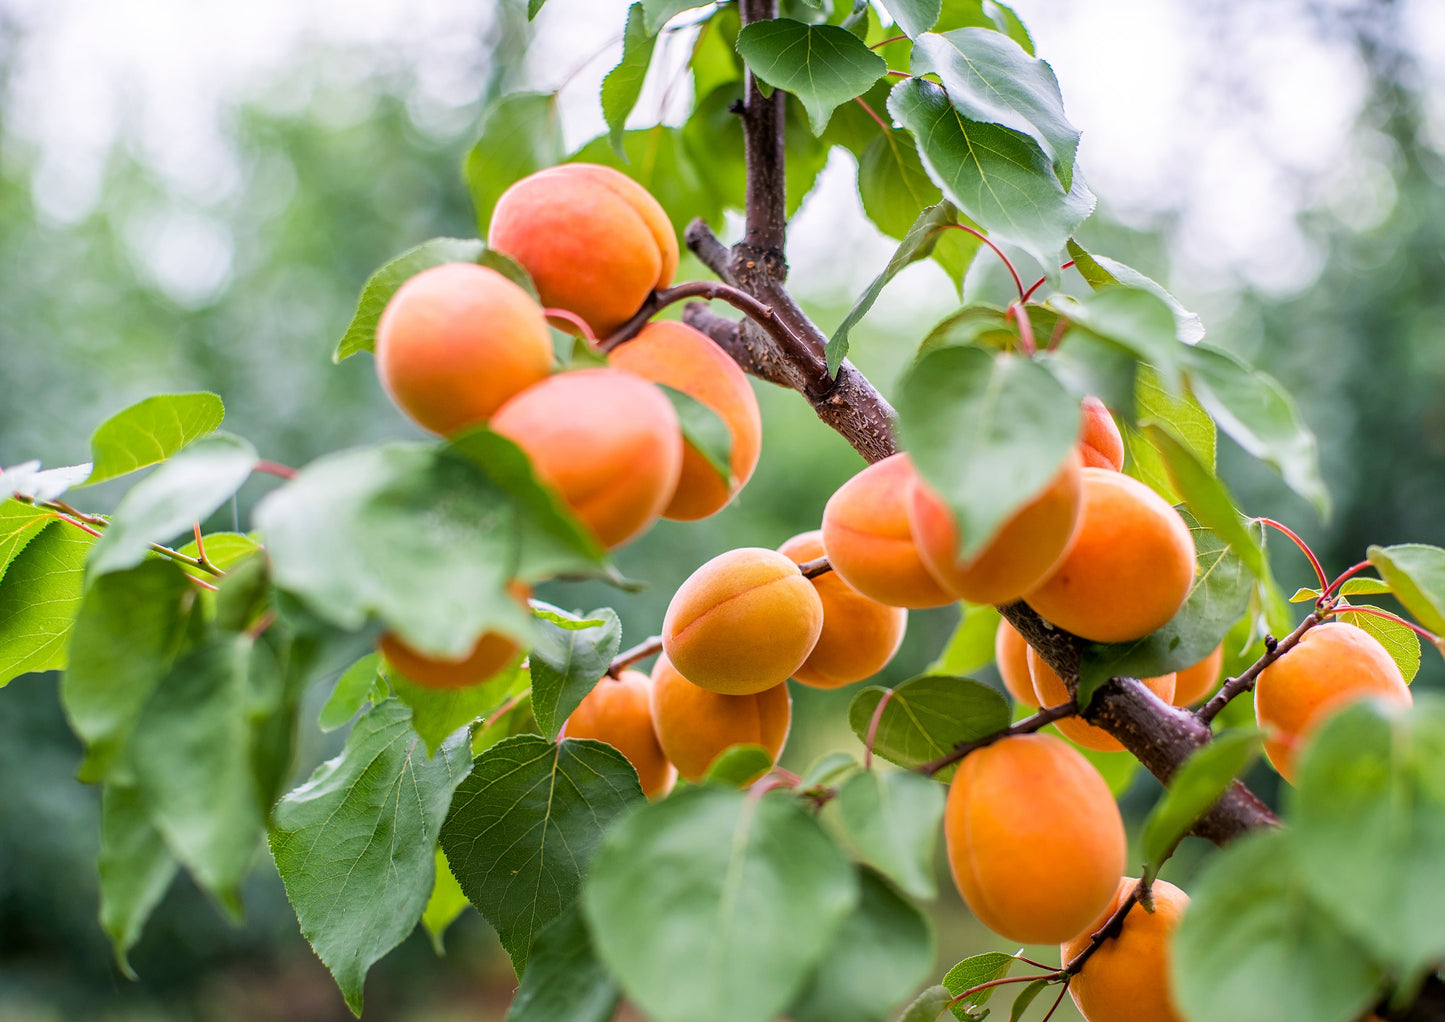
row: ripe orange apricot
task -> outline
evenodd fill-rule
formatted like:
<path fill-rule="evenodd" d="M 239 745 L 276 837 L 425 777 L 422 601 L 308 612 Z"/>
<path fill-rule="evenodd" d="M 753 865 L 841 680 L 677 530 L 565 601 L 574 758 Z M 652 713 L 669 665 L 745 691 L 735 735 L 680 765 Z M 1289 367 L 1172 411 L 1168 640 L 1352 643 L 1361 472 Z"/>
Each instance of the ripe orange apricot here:
<path fill-rule="evenodd" d="M 1079 449 L 1085 466 L 1121 471 L 1124 463 L 1124 443 L 1116 422 L 1104 404 L 1097 397 L 1089 396 L 1084 398 L 1081 406 L 1083 423 Z"/>
<path fill-rule="evenodd" d="M 1172 701 L 1175 706 L 1187 707 L 1201 700 L 1212 692 L 1219 677 L 1223 662 L 1223 647 L 1221 642 L 1206 658 L 1186 669 L 1176 672 L 1176 685 Z"/>
<path fill-rule="evenodd" d="M 1397 665 L 1382 645 L 1365 630 L 1346 622 L 1330 621 L 1308 630 L 1296 645 L 1260 672 L 1255 685 L 1256 720 L 1266 734 L 1265 753 L 1284 779 L 1293 782 L 1297 757 L 1313 731 L 1330 715 L 1360 698 L 1375 697 L 1406 705 L 1412 703 L 1412 695 Z"/>
<path fill-rule="evenodd" d="M 554 352 L 541 307 L 522 288 L 494 270 L 474 264 L 454 263 L 432 267 L 410 278 L 392 296 L 378 321 L 375 343 L 376 370 L 385 391 L 402 410 L 424 428 L 445 436 L 484 422 L 509 398 L 550 375 Z"/>
<path fill-rule="evenodd" d="M 662 630 L 663 646 L 669 660 L 693 684 L 720 694 L 746 696 L 781 684 L 803 665 L 819 639 L 823 623 L 823 605 L 817 591 L 792 560 L 778 552 L 759 548 L 738 548 L 715 557 L 696 570 L 675 593 L 665 614 Z"/>
<path fill-rule="evenodd" d="M 697 687 L 677 672 L 665 655 L 659 657 L 652 671 L 652 717 L 659 745 L 682 777 L 695 784 L 702 780 L 715 759 L 734 744 L 754 744 L 762 746 L 776 762 L 786 739 L 791 721 L 791 700 L 785 683 L 750 695 L 725 695 Z"/>
<path fill-rule="evenodd" d="M 906 453 L 898 453 L 865 468 L 841 486 L 827 502 L 821 519 L 823 540 L 831 566 L 856 591 L 886 605 L 917 609 L 945 605 L 956 601 L 930 573 L 919 553 L 908 517 L 908 496 L 916 474 Z"/>
<path fill-rule="evenodd" d="M 598 338 L 606 337 L 636 313 L 652 290 L 669 286 L 676 271 L 679 253 L 676 236 L 664 210 L 647 190 L 626 175 L 603 165 L 576 163 L 547 168 L 515 182 L 496 201 L 488 233 L 488 246 L 518 261 L 532 277 L 544 306 L 568 309 L 586 320 Z"/>
<path fill-rule="evenodd" d="M 608 367 L 573 371 L 552 376 L 511 399 L 495 415 L 490 426 L 515 442 L 528 454 L 539 477 L 553 487 L 606 548 L 615 548 L 640 534 L 657 519 L 675 491 L 682 465 L 682 444 L 678 418 L 671 403 L 656 386 L 631 373 Z"/>
<path fill-rule="evenodd" d="M 1052 943 L 1069 939 L 1097 916 L 1113 894 L 1125 861 L 1125 832 L 1120 812 L 1101 775 L 1080 753 L 1057 737 L 1038 733 L 1006 737 L 964 757 L 950 786 L 945 808 L 944 829 L 948 859 L 956 885 L 975 917 L 1010 940 L 1026 943 Z"/>
<path fill-rule="evenodd" d="M 1026 657 L 1039 705 L 1049 707 L 1060 705 L 1068 700 L 1069 693 L 1063 679 L 1030 647 Z M 1067 737 L 1083 747 L 1102 752 L 1123 751 L 1124 746 L 1105 730 L 1078 717 L 1068 717 L 1055 722 L 1055 726 Z M 1167 703 L 1174 695 L 1176 680 L 1174 672 L 1165 675 L 1143 679 L 1142 683 Z"/>
<path fill-rule="evenodd" d="M 1150 634 L 1170 620 L 1186 600 L 1195 574 L 1195 549 L 1191 532 L 1178 512 L 1143 483 L 1112 470 L 1085 468 L 1082 523 L 1073 547 L 1050 576 L 1024 599 L 1037 613 L 1056 626 L 1084 638 L 1100 642 L 1125 642 Z"/>
<path fill-rule="evenodd" d="M 612 365 L 687 394 L 716 412 L 727 426 L 732 441 L 729 457 L 730 479 L 726 484 L 715 469 L 693 445 L 685 442 L 681 478 L 663 516 L 674 520 L 697 520 L 719 511 L 751 478 L 761 450 L 762 426 L 757 400 L 749 381 L 735 361 L 707 336 L 684 323 L 660 320 L 650 323 L 631 340 L 615 349 L 608 358 Z"/>
<path fill-rule="evenodd" d="M 1082 502 L 1081 461 L 1078 451 L 1071 451 L 1060 470 L 1041 492 L 1010 517 L 972 559 L 961 561 L 957 555 L 959 536 L 954 518 L 943 499 L 919 478 L 912 492 L 909 515 L 918 549 L 929 570 L 953 595 L 977 604 L 1002 604 L 1018 599 L 1048 577 L 1071 548 L 1079 526 Z"/>
<path fill-rule="evenodd" d="M 1010 695 L 1020 704 L 1031 707 L 1037 707 L 1039 703 L 1029 670 L 1027 655 L 1029 648 L 1025 640 L 1008 621 L 1001 621 L 995 636 L 995 655 L 996 665 L 1002 680 Z"/>
<path fill-rule="evenodd" d="M 1173 1001 L 1170 965 L 1172 937 L 1189 903 L 1189 896 L 1173 884 L 1156 879 L 1152 886 L 1153 914 L 1136 904 L 1125 916 L 1120 933 L 1099 946 L 1069 983 L 1069 993 L 1087 1022 L 1184 1022 Z M 1120 882 L 1111 902 L 1087 928 L 1061 945 L 1061 961 L 1066 964 L 1079 956 L 1089 944 L 1092 934 L 1102 927 L 1134 887 L 1137 879 L 1126 877 Z"/>
<path fill-rule="evenodd" d="M 818 640 L 802 666 L 793 672 L 793 679 L 815 688 L 833 689 L 870 677 L 887 665 L 901 644 L 907 624 L 907 609 L 880 604 L 860 594 L 832 570 L 810 580 L 820 599 L 823 611 L 823 624 Z M 778 549 L 780 553 L 799 564 L 821 557 L 824 551 L 821 530 L 814 530 L 791 538 Z"/>
<path fill-rule="evenodd" d="M 648 675 L 636 670 L 626 670 L 616 679 L 604 676 L 567 719 L 565 732 L 568 737 L 594 739 L 611 744 L 628 759 L 636 770 L 644 793 L 650 799 L 665 794 L 673 785 L 677 772 L 662 750 L 653 725 L 651 702 L 652 681 Z"/>

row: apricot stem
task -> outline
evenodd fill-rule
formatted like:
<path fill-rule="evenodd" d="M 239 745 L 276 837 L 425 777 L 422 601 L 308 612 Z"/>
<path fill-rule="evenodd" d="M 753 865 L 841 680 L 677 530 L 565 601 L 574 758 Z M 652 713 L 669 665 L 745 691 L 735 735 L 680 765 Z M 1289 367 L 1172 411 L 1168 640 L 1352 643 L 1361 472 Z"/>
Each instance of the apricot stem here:
<path fill-rule="evenodd" d="M 1046 708 L 999 731 L 981 738 L 958 744 L 952 751 L 934 760 L 914 768 L 916 772 L 930 776 L 961 760 L 970 753 L 1007 737 L 1036 732 L 1054 721 L 1078 714 L 1077 701 L 1071 697 L 1068 701 Z"/>
<path fill-rule="evenodd" d="M 1443 652 L 1440 638 L 1433 633 L 1401 617 L 1383 609 L 1367 605 L 1337 604 L 1331 604 L 1329 614 L 1352 613 L 1360 613 L 1393 621 L 1408 628 Z"/>
<path fill-rule="evenodd" d="M 1048 1022 L 1054 1016 L 1068 991 L 1068 985 L 1067 981 L 1062 984 L 1058 995 L 1055 1001 L 1041 1021 L 1042 1022 Z"/>
<path fill-rule="evenodd" d="M 1333 605 L 1333 598 L 1311 613 L 1285 638 L 1274 643 L 1272 647 L 1267 644 L 1266 652 L 1237 677 L 1227 679 L 1216 694 L 1195 712 L 1195 716 L 1207 726 L 1231 700 L 1252 688 L 1260 672 L 1295 646 L 1307 631 L 1323 622 Z"/>
<path fill-rule="evenodd" d="M 813 560 L 806 561 L 798 565 L 801 574 L 806 578 L 811 579 L 827 573 L 832 570 L 832 566 L 825 554 Z"/>
<path fill-rule="evenodd" d="M 1046 349 L 1051 352 L 1056 350 L 1071 322 L 1066 317 L 1060 316 L 1057 321 L 1051 334 L 1049 342 Z"/>
<path fill-rule="evenodd" d="M 1027 289 L 1022 297 L 1025 302 L 1029 300 L 1038 288 L 1044 284 L 1047 280 L 1047 276 L 1042 276 Z M 1060 270 L 1063 271 L 1075 266 L 1075 260 L 1070 260 L 1060 265 Z"/>
<path fill-rule="evenodd" d="M 531 688 L 529 687 L 508 699 L 490 714 L 483 718 L 479 731 L 485 731 L 503 718 L 525 699 L 531 695 Z"/>
<path fill-rule="evenodd" d="M 1144 881 L 1141 877 L 1129 894 L 1105 923 L 1091 935 L 1089 945 L 1077 956 L 1061 968 L 1061 974 L 1067 977 L 1072 977 L 1080 972 L 1088 960 L 1103 943 L 1121 933 L 1126 915 L 1140 901 L 1144 891 Z"/>
<path fill-rule="evenodd" d="M 1019 328 L 1021 346 L 1027 355 L 1032 355 L 1036 353 L 1037 347 L 1030 318 L 1022 301 L 1010 304 L 1006 315 L 1016 318 Z"/>
<path fill-rule="evenodd" d="M 208 564 L 205 551 L 203 538 L 199 521 L 193 524 L 194 537 L 197 547 L 197 559 L 199 564 Z"/>
<path fill-rule="evenodd" d="M 288 480 L 295 478 L 296 470 L 277 462 L 266 460 L 260 460 L 255 464 L 253 471 L 271 475 Z"/>
<path fill-rule="evenodd" d="M 1021 301 L 1025 301 L 1025 290 L 1020 277 L 1011 261 L 998 246 L 991 241 L 984 233 L 970 226 L 962 224 L 951 224 L 950 227 L 964 231 L 979 239 L 995 253 L 1003 263 L 1012 277 Z"/>
<path fill-rule="evenodd" d="M 891 701 L 895 690 L 890 688 L 882 696 L 871 717 L 865 740 L 864 771 L 871 771 L 874 744 L 883 713 L 887 705 Z"/>
<path fill-rule="evenodd" d="M 1320 562 L 1312 550 L 1304 540 L 1292 530 L 1276 520 L 1269 518 L 1259 518 L 1258 521 L 1279 531 L 1285 535 L 1305 554 L 1316 574 L 1322 593 L 1330 586 Z"/>
<path fill-rule="evenodd" d="M 1061 973 L 1055 972 L 1044 975 L 1034 975 L 1005 977 L 985 982 L 970 988 L 957 995 L 949 1002 L 950 1006 L 958 1003 L 985 990 L 1009 984 L 1038 981 L 1039 980 L 1055 980 Z"/>
<path fill-rule="evenodd" d="M 855 97 L 855 100 L 864 110 L 878 125 L 882 131 L 886 134 L 891 131 L 890 126 L 860 97 Z"/>
<path fill-rule="evenodd" d="M 905 34 L 900 34 L 883 40 L 870 46 L 870 50 L 876 50 L 884 46 L 894 42 L 903 41 L 909 37 Z"/>
<path fill-rule="evenodd" d="M 661 635 L 654 635 L 632 647 L 619 653 L 610 663 L 606 675 L 614 679 L 618 679 L 621 672 L 639 661 L 662 651 L 663 647 L 663 640 Z"/>
<path fill-rule="evenodd" d="M 1329 586 L 1321 596 L 1336 595 L 1345 581 L 1362 571 L 1372 567 L 1371 563 L 1367 560 L 1351 566 L 1341 573 Z"/>

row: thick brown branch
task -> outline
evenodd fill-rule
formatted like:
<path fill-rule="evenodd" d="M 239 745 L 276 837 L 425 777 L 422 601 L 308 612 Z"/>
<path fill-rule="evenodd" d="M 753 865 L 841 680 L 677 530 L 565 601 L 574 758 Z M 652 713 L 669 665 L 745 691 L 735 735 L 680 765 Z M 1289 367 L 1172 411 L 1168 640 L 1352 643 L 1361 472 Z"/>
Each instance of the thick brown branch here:
<path fill-rule="evenodd" d="M 768 261 L 780 280 L 785 275 L 784 246 L 786 222 L 784 107 L 785 95 L 780 89 L 765 97 L 754 76 L 748 73 L 745 84 L 742 114 L 747 171 L 746 192 L 746 228 L 743 246 L 755 252 L 755 258 Z M 778 0 L 741 0 L 740 12 L 743 25 L 778 17 Z"/>

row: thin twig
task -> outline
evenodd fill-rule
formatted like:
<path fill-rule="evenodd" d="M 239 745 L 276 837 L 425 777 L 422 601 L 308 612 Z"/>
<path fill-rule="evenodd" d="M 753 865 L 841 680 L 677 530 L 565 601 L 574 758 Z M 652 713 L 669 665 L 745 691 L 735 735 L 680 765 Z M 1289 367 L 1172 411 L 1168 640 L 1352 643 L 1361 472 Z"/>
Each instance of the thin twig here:
<path fill-rule="evenodd" d="M 1005 253 L 982 232 L 970 226 L 962 224 L 951 224 L 950 227 L 964 231 L 977 238 L 994 251 L 1008 270 L 1015 284 L 1020 300 L 1025 301 L 1025 289 L 1015 267 Z"/>
<path fill-rule="evenodd" d="M 877 733 L 884 711 L 894 694 L 895 690 L 890 688 L 884 692 L 870 719 L 865 739 L 865 749 L 863 766 L 865 771 L 871 770 L 873 754 Z"/>
<path fill-rule="evenodd" d="M 1271 527 L 1285 535 L 1293 542 L 1308 559 L 1316 575 L 1322 593 L 1328 588 L 1329 582 L 1320 562 L 1312 550 L 1298 534 L 1288 527 L 1274 519 L 1261 517 L 1257 520 L 1263 524 Z"/>
<path fill-rule="evenodd" d="M 1046 708 L 999 731 L 978 739 L 958 744 L 952 751 L 934 760 L 916 767 L 914 771 L 930 776 L 961 760 L 970 753 L 1007 737 L 1035 732 L 1060 719 L 1076 715 L 1078 710 L 1076 701 L 1072 698 L 1054 707 Z"/>
<path fill-rule="evenodd" d="M 799 564 L 800 573 L 806 578 L 812 579 L 832 571 L 832 566 L 826 555 Z"/>
<path fill-rule="evenodd" d="M 1090 942 L 1080 954 L 1063 966 L 1062 973 L 1068 976 L 1078 975 L 1090 957 L 1108 940 L 1118 935 L 1122 930 L 1126 915 L 1139 902 L 1143 883 L 1142 878 L 1114 911 L 1108 920 L 1091 936 Z"/>
<path fill-rule="evenodd" d="M 1328 612 L 1323 608 L 1317 608 L 1283 639 L 1273 643 L 1266 642 L 1266 652 L 1237 677 L 1227 679 L 1216 694 L 1194 713 L 1203 724 L 1209 725 L 1231 700 L 1252 688 L 1260 673 L 1271 664 L 1297 645 L 1306 632 L 1324 621 Z"/>
<path fill-rule="evenodd" d="M 655 635 L 632 647 L 619 653 L 610 663 L 606 675 L 615 679 L 619 677 L 621 672 L 637 662 L 662 651 L 663 647 L 663 641 L 661 635 Z"/>
<path fill-rule="evenodd" d="M 619 329 L 596 345 L 601 352 L 609 352 L 637 335 L 659 311 L 674 303 L 696 298 L 725 301 L 742 312 L 788 347 L 807 346 L 805 342 L 795 334 L 778 318 L 773 309 L 742 290 L 718 281 L 689 281 L 651 294 L 638 312 Z"/>

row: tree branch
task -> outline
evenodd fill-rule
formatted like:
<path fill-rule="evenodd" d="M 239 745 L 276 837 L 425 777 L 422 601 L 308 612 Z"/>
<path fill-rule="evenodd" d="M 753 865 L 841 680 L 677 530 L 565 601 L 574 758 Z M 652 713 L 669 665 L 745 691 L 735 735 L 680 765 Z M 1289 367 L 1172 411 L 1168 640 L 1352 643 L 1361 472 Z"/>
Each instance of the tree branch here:
<path fill-rule="evenodd" d="M 786 222 L 784 93 L 778 89 L 765 97 L 753 75 L 748 73 L 745 82 L 742 116 L 747 173 L 746 190 L 746 228 L 743 242 L 734 256 L 739 260 L 746 257 L 768 264 L 768 273 L 782 280 L 786 273 L 784 250 Z M 740 11 L 742 25 L 777 18 L 778 0 L 741 0 Z"/>

